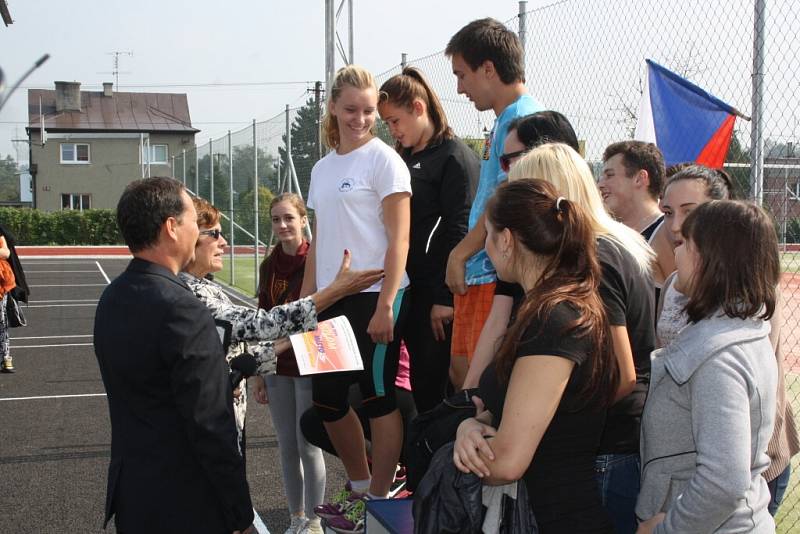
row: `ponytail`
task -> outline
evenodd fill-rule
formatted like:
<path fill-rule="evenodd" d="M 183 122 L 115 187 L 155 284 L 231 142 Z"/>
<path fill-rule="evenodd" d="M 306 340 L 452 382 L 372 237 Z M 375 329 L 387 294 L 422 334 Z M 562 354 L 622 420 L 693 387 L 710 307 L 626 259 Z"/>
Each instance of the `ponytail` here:
<path fill-rule="evenodd" d="M 517 348 L 530 324 L 536 319 L 544 323 L 558 304 L 565 303 L 578 312 L 578 318 L 561 332 L 552 334 L 588 338 L 592 349 L 589 359 L 583 365 L 587 366 L 589 379 L 578 394 L 583 402 L 599 402 L 603 405 L 611 405 L 619 379 L 615 360 L 611 350 L 606 313 L 598 291 L 601 271 L 597 255 L 597 244 L 590 220 L 579 204 L 558 195 L 554 186 L 542 180 L 524 179 L 502 184 L 487 204 L 486 212 L 489 223 L 497 230 L 508 228 L 519 245 L 514 250 L 526 249 L 545 265 L 536 285 L 528 291 L 516 314 L 516 318 L 502 341 L 496 360 L 496 372 L 501 383 L 508 383 L 517 355 Z M 531 260 L 522 258 L 517 251 L 516 262 Z"/>
<path fill-rule="evenodd" d="M 414 100 L 420 100 L 425 104 L 428 116 L 433 124 L 433 133 L 429 143 L 437 143 L 455 137 L 449 125 L 441 102 L 420 70 L 414 67 L 405 67 L 401 74 L 393 76 L 383 83 L 379 90 L 379 102 L 391 104 L 411 111 Z M 399 144 L 395 146 L 399 152 L 402 148 Z"/>
<path fill-rule="evenodd" d="M 371 73 L 362 67 L 355 65 L 349 65 L 339 69 L 334 78 L 328 97 L 328 105 L 321 126 L 323 141 L 327 147 L 334 150 L 338 148 L 340 143 L 340 134 L 337 119 L 330 111 L 330 104 L 336 102 L 340 96 L 345 86 L 350 86 L 362 90 L 371 88 L 376 90 L 376 85 L 373 77 Z M 370 132 L 375 135 L 374 126 Z"/>

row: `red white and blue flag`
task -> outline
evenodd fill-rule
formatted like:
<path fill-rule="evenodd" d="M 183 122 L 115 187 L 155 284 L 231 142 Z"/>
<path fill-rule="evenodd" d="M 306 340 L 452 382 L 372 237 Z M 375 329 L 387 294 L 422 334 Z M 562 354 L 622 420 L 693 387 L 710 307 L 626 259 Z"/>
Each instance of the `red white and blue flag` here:
<path fill-rule="evenodd" d="M 648 59 L 647 64 L 647 79 L 640 104 L 635 139 L 655 143 L 663 153 L 667 166 L 684 162 L 694 162 L 715 168 L 722 168 L 731 141 L 736 116 L 743 116 L 736 109 L 671 71 Z"/>

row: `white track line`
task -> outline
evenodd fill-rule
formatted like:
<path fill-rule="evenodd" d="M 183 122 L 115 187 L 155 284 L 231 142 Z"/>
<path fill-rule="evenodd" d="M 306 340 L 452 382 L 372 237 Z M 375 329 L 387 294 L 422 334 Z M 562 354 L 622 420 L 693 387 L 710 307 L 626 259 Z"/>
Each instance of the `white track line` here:
<path fill-rule="evenodd" d="M 31 285 L 28 287 L 104 287 L 108 284 L 102 283 L 104 284 L 47 284 Z"/>
<path fill-rule="evenodd" d="M 97 273 L 93 270 L 27 270 L 25 274 L 46 273 Z"/>
<path fill-rule="evenodd" d="M 95 393 L 93 394 L 78 394 L 62 395 L 42 396 L 22 397 L 18 397 L 4 398 L 0 397 L 0 401 L 14 401 L 31 400 L 54 399 L 71 398 L 94 397 L 104 397 L 107 395 L 104 393 Z"/>
<path fill-rule="evenodd" d="M 28 305 L 24 306 L 25 309 L 30 308 L 41 308 L 64 307 L 92 307 L 97 305 L 93 303 L 90 304 L 88 303 L 86 304 L 58 304 L 36 305 Z"/>
<path fill-rule="evenodd" d="M 94 337 L 90 334 L 85 335 L 73 335 L 51 336 L 43 336 L 21 337 L 14 337 L 10 339 L 15 340 L 22 340 L 43 339 L 53 339 L 58 338 L 56 339 L 67 338 L 79 338 Z"/>
<path fill-rule="evenodd" d="M 31 300 L 29 304 L 57 303 L 73 303 L 86 302 L 97 303 L 99 299 L 61 299 L 59 300 Z"/>
<path fill-rule="evenodd" d="M 13 345 L 9 348 L 16 350 L 22 349 L 39 348 L 67 347 L 84 346 L 92 346 L 94 343 L 74 343 L 70 344 L 56 344 L 34 345 L 25 345 L 17 346 Z"/>
<path fill-rule="evenodd" d="M 107 284 L 110 284 L 110 280 L 100 264 L 99 261 L 95 261 L 95 263 L 97 266 L 101 274 L 102 274 L 105 279 Z"/>
<path fill-rule="evenodd" d="M 253 525 L 258 533 L 259 534 L 270 534 L 268 529 L 261 519 L 256 510 L 253 509 L 254 514 L 254 518 Z"/>

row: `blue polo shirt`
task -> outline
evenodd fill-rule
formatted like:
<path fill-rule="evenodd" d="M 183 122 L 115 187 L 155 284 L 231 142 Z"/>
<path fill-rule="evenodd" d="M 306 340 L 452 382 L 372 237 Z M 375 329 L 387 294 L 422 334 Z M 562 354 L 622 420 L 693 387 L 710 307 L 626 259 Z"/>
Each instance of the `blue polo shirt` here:
<path fill-rule="evenodd" d="M 469 218 L 469 229 L 472 230 L 484 212 L 487 201 L 494 193 L 498 185 L 507 179 L 507 174 L 501 170 L 500 159 L 503 153 L 503 146 L 509 124 L 518 117 L 525 116 L 544 109 L 531 95 L 525 94 L 504 109 L 494 122 L 493 128 L 483 152 L 483 160 L 481 164 L 480 176 L 475 199 L 472 205 Z M 496 272 L 485 250 L 481 250 L 466 262 L 466 283 L 471 286 L 491 283 L 496 280 Z"/>

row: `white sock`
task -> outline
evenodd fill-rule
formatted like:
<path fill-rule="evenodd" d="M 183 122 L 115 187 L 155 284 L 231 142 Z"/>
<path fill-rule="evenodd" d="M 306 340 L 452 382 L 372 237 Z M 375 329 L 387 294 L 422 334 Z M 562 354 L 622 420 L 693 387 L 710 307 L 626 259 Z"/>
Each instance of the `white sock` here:
<path fill-rule="evenodd" d="M 357 493 L 362 494 L 367 492 L 371 483 L 371 477 L 363 480 L 350 480 L 350 484 L 353 492 Z"/>

